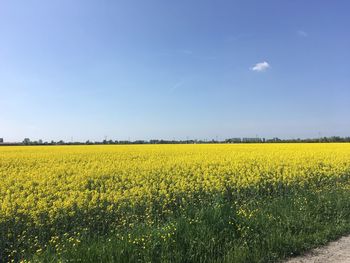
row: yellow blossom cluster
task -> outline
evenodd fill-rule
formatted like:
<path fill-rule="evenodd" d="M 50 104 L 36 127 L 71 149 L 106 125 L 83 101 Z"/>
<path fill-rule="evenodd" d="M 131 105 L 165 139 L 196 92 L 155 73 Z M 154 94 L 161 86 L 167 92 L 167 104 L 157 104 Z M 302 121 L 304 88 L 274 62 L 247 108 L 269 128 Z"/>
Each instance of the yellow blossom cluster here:
<path fill-rule="evenodd" d="M 51 232 L 50 243 L 55 243 L 60 233 L 53 235 L 69 218 L 90 215 L 89 223 L 103 222 L 132 227 L 133 221 L 125 216 L 122 207 L 144 207 L 139 216 L 152 223 L 151 213 L 160 207 L 164 216 L 172 212 L 171 205 L 195 202 L 199 193 L 220 193 L 244 191 L 251 188 L 257 191 L 274 191 L 284 187 L 313 187 L 316 191 L 318 186 L 341 182 L 350 176 L 350 144 L 215 144 L 191 145 L 143 145 L 117 146 L 113 145 L 95 146 L 46 146 L 0 147 L 0 222 L 7 230 L 1 238 L 3 243 L 9 244 L 8 240 L 27 240 L 31 238 L 34 245 L 36 241 L 36 237 L 26 231 L 25 225 L 19 232 L 9 230 L 7 226 L 16 226 L 16 220 L 28 223 L 28 229 L 33 228 L 48 227 Z M 242 208 L 239 214 L 249 217 L 255 212 Z M 172 231 L 165 231 L 163 239 L 172 235 Z M 133 242 L 144 243 L 142 239 Z M 42 245 L 36 246 L 40 252 Z M 74 245 L 80 239 L 74 239 Z"/>

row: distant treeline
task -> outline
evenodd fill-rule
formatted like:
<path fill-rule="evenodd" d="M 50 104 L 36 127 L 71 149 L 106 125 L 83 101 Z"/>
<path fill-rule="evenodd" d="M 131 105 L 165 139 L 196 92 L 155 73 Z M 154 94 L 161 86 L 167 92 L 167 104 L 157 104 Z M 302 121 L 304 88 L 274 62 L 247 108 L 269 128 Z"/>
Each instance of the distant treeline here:
<path fill-rule="evenodd" d="M 231 138 L 223 140 L 211 139 L 213 140 L 164 140 L 160 139 L 146 140 L 110 140 L 96 141 L 76 142 L 66 142 L 62 140 L 58 141 L 52 141 L 48 142 L 42 140 L 32 141 L 28 138 L 25 138 L 22 142 L 8 143 L 4 142 L 0 143 L 0 145 L 6 146 L 17 145 L 99 145 L 103 144 L 116 145 L 143 144 L 210 144 L 225 143 L 229 144 L 250 143 L 323 143 L 346 142 L 350 142 L 350 137 L 331 136 L 331 137 L 312 138 L 302 139 L 299 138 L 295 139 L 281 139 L 276 137 L 267 139 L 265 138 Z"/>

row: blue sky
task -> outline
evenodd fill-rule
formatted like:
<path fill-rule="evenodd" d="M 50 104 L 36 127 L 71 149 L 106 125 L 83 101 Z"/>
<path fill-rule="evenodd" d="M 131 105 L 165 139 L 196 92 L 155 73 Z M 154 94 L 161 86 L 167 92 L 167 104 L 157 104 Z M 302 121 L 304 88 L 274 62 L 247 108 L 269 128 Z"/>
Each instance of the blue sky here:
<path fill-rule="evenodd" d="M 133 140 L 158 138 L 169 139 L 195 138 L 200 139 L 239 137 L 311 137 L 336 135 L 350 136 L 350 30 L 350 1 L 282 0 L 231 1 L 185 0 L 106 1 L 72 0 L 34 1 L 0 0 L 0 136 L 7 141 L 16 141 L 25 138 L 51 140 L 76 140 L 129 139 Z"/>

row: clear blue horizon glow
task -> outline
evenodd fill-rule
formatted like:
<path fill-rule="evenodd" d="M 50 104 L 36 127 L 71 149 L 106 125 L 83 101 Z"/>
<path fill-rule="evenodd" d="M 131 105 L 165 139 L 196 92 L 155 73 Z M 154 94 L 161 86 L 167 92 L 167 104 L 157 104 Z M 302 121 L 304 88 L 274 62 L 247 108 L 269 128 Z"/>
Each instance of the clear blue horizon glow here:
<path fill-rule="evenodd" d="M 345 0 L 333 1 L 300 0 L 234 1 L 229 0 L 217 1 L 166 1 L 160 0 L 138 1 L 37 0 L 21 1 L 0 1 L 0 136 L 7 141 L 21 141 L 26 137 L 32 139 L 78 141 L 111 139 L 116 140 L 131 139 L 203 139 L 239 137 L 264 137 L 299 138 L 325 136 L 350 136 L 350 15 L 350 2 Z"/>

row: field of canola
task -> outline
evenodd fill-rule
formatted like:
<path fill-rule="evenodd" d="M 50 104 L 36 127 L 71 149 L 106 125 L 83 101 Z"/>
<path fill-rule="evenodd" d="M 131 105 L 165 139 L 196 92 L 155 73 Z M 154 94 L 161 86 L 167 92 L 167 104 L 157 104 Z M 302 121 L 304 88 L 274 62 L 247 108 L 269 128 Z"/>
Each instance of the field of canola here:
<path fill-rule="evenodd" d="M 293 255 L 350 231 L 350 144 L 214 144 L 208 145 L 57 146 L 0 147 L 0 262 L 66 262 L 70 261 L 91 262 L 270 262 Z"/>

